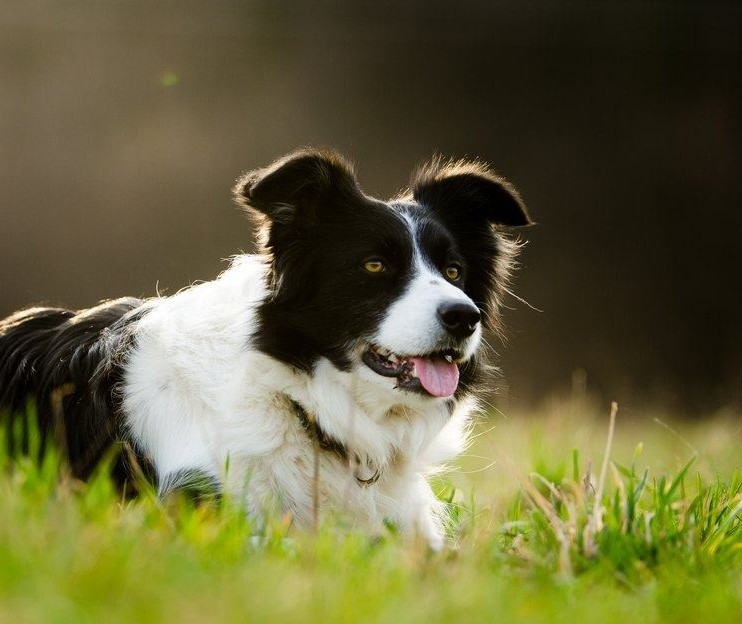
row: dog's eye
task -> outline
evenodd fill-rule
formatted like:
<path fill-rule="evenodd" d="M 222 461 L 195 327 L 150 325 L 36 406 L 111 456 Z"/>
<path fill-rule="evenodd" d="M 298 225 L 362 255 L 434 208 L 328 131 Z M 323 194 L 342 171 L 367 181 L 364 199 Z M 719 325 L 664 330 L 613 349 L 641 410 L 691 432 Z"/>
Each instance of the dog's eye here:
<path fill-rule="evenodd" d="M 370 273 L 380 273 L 386 271 L 386 267 L 383 261 L 379 259 L 372 259 L 365 262 L 363 266 L 366 271 Z"/>
<path fill-rule="evenodd" d="M 448 266 L 445 270 L 445 274 L 448 279 L 452 281 L 458 281 L 461 276 L 461 269 L 457 264 L 453 264 Z"/>

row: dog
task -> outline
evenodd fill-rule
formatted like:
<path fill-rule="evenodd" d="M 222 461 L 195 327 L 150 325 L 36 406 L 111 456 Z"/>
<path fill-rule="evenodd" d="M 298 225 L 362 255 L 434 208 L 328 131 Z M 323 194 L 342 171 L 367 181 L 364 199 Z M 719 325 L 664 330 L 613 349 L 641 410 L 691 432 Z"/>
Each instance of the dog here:
<path fill-rule="evenodd" d="M 499 330 L 499 310 L 519 245 L 503 230 L 531 223 L 526 207 L 513 186 L 480 161 L 445 161 L 438 157 L 414 172 L 409 190 L 386 202 L 363 194 L 350 163 L 334 151 L 303 149 L 241 176 L 233 190 L 237 202 L 255 221 L 258 253 L 238 255 L 218 278 L 163 298 L 111 300 L 81 312 L 45 307 L 26 309 L 0 321 L 0 407 L 16 431 L 29 396 L 34 399 L 43 448 L 51 437 L 60 441 L 74 477 L 86 479 L 114 443 L 124 441 L 150 470 L 161 494 L 204 480 L 239 500 L 257 524 L 268 509 L 279 509 L 301 525 L 316 523 L 318 510 L 334 510 L 362 530 L 374 532 L 390 521 L 404 533 L 421 535 L 433 549 L 444 546 L 445 505 L 435 497 L 427 478 L 464 449 L 481 380 L 483 330 Z M 9 437 L 14 453 L 28 448 L 24 435 Z"/>

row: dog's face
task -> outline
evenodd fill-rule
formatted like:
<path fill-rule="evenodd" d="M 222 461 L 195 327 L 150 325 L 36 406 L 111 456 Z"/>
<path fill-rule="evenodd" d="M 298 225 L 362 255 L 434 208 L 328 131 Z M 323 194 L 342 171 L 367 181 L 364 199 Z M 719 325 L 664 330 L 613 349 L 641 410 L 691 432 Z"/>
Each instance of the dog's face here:
<path fill-rule="evenodd" d="M 234 188 L 239 202 L 258 216 L 261 247 L 270 260 L 270 296 L 259 309 L 260 323 L 255 339 L 257 347 L 270 355 L 307 371 L 322 357 L 327 357 L 338 369 L 355 373 L 363 380 L 399 396 L 399 401 L 450 397 L 467 385 L 473 372 L 473 358 L 481 340 L 482 326 L 497 323 L 497 296 L 506 279 L 514 248 L 496 229 L 496 225 L 518 226 L 530 223 L 525 208 L 513 188 L 478 163 L 443 164 L 439 160 L 417 171 L 410 193 L 386 203 L 363 194 L 349 165 L 335 154 L 305 150 L 282 159 L 267 168 L 247 173 Z"/>

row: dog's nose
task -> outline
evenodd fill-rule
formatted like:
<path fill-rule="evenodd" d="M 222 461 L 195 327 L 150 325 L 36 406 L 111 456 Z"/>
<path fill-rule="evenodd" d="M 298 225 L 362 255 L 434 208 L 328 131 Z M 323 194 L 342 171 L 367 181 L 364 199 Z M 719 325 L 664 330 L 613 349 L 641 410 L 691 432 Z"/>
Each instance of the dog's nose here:
<path fill-rule="evenodd" d="M 446 302 L 438 307 L 437 311 L 440 322 L 447 332 L 457 338 L 465 338 L 471 336 L 474 332 L 481 318 L 481 314 L 478 308 L 470 303 L 458 301 Z"/>

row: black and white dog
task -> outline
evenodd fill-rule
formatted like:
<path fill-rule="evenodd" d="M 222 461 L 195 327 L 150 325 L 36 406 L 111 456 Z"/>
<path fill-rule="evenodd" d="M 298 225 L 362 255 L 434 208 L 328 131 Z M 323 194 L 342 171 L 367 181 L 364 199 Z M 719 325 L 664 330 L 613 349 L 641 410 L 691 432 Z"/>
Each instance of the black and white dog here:
<path fill-rule="evenodd" d="M 29 396 L 35 399 L 40 429 L 46 438 L 60 434 L 73 474 L 84 479 L 113 442 L 124 439 L 153 470 L 160 492 L 181 486 L 199 473 L 242 500 L 253 517 L 276 504 L 300 523 L 311 523 L 318 506 L 348 515 L 357 525 L 371 531 L 388 519 L 405 532 L 420 532 L 434 548 L 442 546 L 442 509 L 425 478 L 464 448 L 470 423 L 483 327 L 498 328 L 498 308 L 518 246 L 501 232 L 503 227 L 529 224 L 526 209 L 512 186 L 479 162 L 432 162 L 414 173 L 410 191 L 386 203 L 362 193 L 349 163 L 335 153 L 304 149 L 239 179 L 234 190 L 238 202 L 257 220 L 260 254 L 238 256 L 220 277 L 164 298 L 115 300 L 81 312 L 55 308 L 32 308 L 0 320 L 0 407 L 10 418 L 22 412 Z"/>

